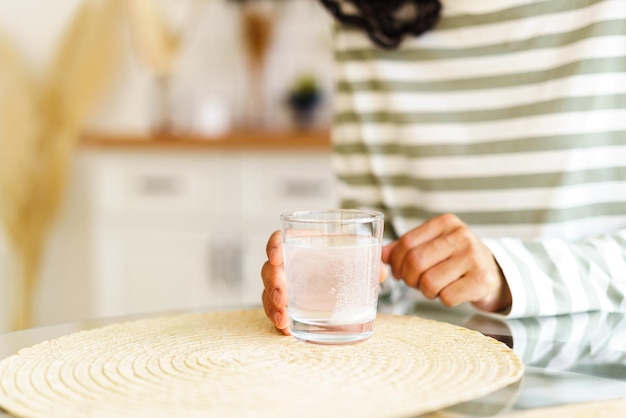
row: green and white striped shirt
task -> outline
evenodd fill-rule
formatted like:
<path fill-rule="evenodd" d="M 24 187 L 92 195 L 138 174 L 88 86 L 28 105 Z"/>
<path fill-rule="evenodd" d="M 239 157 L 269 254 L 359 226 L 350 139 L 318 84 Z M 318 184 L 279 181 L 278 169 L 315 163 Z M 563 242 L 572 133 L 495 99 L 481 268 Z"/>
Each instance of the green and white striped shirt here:
<path fill-rule="evenodd" d="M 501 266 L 514 297 L 510 317 L 545 315 L 596 310 L 626 312 L 626 0 L 444 0 L 444 14 L 436 28 L 420 37 L 408 37 L 397 51 L 378 50 L 363 33 L 338 26 L 335 35 L 337 82 L 335 99 L 334 160 L 343 207 L 376 207 L 386 211 L 392 232 L 398 237 L 434 215 L 455 212 L 488 245 Z"/>

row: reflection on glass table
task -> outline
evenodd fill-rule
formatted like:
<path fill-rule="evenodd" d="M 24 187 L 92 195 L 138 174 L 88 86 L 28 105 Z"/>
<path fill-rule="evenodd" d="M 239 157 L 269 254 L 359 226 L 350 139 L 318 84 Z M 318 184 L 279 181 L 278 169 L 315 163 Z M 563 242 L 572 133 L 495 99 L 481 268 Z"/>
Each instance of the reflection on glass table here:
<path fill-rule="evenodd" d="M 517 383 L 480 399 L 455 406 L 428 417 L 482 417 L 509 412 L 599 400 L 626 398 L 626 315 L 602 312 L 593 312 L 551 317 L 512 319 L 507 320 L 481 314 L 467 308 L 451 309 L 443 308 L 439 303 L 406 297 L 394 302 L 382 300 L 378 310 L 382 312 L 411 315 L 448 322 L 475 330 L 505 343 L 519 355 L 526 367 L 523 379 Z"/>

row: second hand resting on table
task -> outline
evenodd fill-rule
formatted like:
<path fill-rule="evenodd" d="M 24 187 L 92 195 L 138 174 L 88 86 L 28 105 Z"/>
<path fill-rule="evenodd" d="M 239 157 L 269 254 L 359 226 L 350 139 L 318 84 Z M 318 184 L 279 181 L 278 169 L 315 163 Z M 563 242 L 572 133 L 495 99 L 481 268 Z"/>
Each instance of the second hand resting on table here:
<path fill-rule="evenodd" d="M 394 242 L 382 248 L 382 262 L 389 265 L 393 276 L 411 287 L 419 290 L 428 299 L 439 298 L 444 305 L 451 307 L 469 301 L 478 309 L 488 312 L 497 312 L 506 310 L 511 306 L 512 298 L 509 288 L 496 261 L 487 246 L 455 215 L 447 214 L 432 218 L 410 231 Z M 261 274 L 264 286 L 262 301 L 266 315 L 284 335 L 289 335 L 289 320 L 287 310 L 287 294 L 283 266 L 282 239 L 280 231 L 276 231 L 269 238 L 266 249 L 268 259 L 263 265 Z M 381 264 L 380 281 L 386 280 L 387 269 Z"/>

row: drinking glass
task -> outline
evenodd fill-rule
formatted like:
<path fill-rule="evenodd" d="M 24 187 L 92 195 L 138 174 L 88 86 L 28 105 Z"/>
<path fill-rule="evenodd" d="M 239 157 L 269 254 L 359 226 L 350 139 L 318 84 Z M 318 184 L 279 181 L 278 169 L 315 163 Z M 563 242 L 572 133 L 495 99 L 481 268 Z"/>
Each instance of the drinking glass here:
<path fill-rule="evenodd" d="M 299 340 L 324 344 L 345 344 L 363 340 L 371 336 L 376 315 L 381 264 L 381 247 L 385 215 L 379 212 L 362 210 L 332 209 L 328 210 L 298 211 L 281 214 L 281 227 L 283 242 L 284 268 L 288 295 L 288 308 L 291 334 Z"/>

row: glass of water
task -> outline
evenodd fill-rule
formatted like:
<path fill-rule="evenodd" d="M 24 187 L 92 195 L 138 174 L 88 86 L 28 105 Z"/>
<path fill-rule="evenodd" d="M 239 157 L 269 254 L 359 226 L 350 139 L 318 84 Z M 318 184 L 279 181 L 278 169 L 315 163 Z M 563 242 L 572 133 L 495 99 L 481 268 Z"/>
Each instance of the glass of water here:
<path fill-rule="evenodd" d="M 291 334 L 296 338 L 305 341 L 324 344 L 345 344 L 363 340 L 371 336 L 376 315 L 381 264 L 381 247 L 384 223 L 384 214 L 374 211 L 333 209 L 329 210 L 289 212 L 281 214 L 281 226 L 283 242 L 284 266 L 288 296 L 288 308 Z"/>

